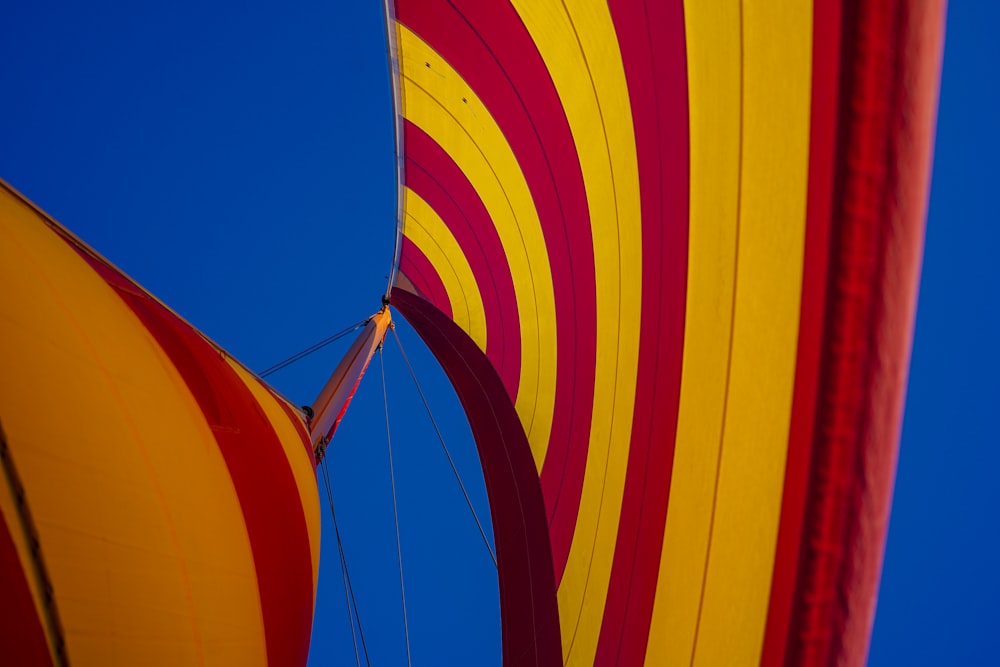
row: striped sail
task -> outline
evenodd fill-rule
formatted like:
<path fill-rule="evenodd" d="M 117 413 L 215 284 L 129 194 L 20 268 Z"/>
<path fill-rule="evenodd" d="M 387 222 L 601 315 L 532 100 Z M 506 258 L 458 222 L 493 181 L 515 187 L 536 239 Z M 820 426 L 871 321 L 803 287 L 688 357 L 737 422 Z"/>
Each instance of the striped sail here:
<path fill-rule="evenodd" d="M 401 248 L 392 301 L 436 353 L 464 403 L 479 448 L 496 529 L 505 664 L 640 665 L 860 664 L 866 654 L 885 535 L 914 312 L 942 37 L 943 3 L 787 1 L 394 0 L 389 17 L 398 112 L 402 207 Z"/>

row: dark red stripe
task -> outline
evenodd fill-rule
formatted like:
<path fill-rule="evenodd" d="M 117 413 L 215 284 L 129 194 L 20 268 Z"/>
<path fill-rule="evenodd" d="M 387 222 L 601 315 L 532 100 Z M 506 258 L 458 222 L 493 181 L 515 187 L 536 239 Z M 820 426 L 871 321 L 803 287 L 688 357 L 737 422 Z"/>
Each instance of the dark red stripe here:
<path fill-rule="evenodd" d="M 593 250 L 586 194 L 575 144 L 558 94 L 544 63 L 525 26 L 510 4 L 463 0 L 399 0 L 397 17 L 446 59 L 481 98 L 509 142 L 528 183 L 537 210 L 548 253 L 556 299 L 554 318 L 558 326 L 557 374 L 553 424 L 541 479 L 549 520 L 557 580 L 561 579 L 577 518 L 590 432 L 596 348 L 596 295 Z M 539 318 L 550 317 L 548 313 L 538 313 Z"/>
<path fill-rule="evenodd" d="M 0 649 L 3 653 L 4 664 L 17 665 L 53 665 L 42 621 L 35 606 L 27 578 L 28 574 L 22 568 L 10 530 L 21 530 L 20 525 L 8 526 L 4 516 L 0 512 Z M 0 492 L 8 493 L 7 485 L 3 484 Z M 4 479 L 1 470 L 0 479 Z"/>
<path fill-rule="evenodd" d="M 417 246 L 404 236 L 402 240 L 402 248 L 400 260 L 400 270 L 421 293 L 425 300 L 432 304 L 450 319 L 453 317 L 451 304 L 445 287 L 436 269 Z"/>
<path fill-rule="evenodd" d="M 426 301 L 399 289 L 393 293 L 393 303 L 413 326 L 437 358 L 454 386 L 468 417 L 478 448 L 490 505 L 497 551 L 502 629 L 502 653 L 504 666 L 557 666 L 562 664 L 558 610 L 543 498 L 530 448 L 514 407 L 495 369 L 467 335 Z"/>
<path fill-rule="evenodd" d="M 297 485 L 280 441 L 249 389 L 216 349 L 196 331 L 112 268 L 82 250 L 82 255 L 117 292 L 144 324 L 177 368 L 200 407 L 213 432 L 230 473 L 244 516 L 255 564 L 264 626 L 268 663 L 275 665 L 305 665 L 307 660 L 313 608 L 312 562 L 305 518 Z"/>
<path fill-rule="evenodd" d="M 843 612 L 844 632 L 838 657 L 841 664 L 861 664 L 867 657 L 874 617 L 889 520 L 914 329 L 932 166 L 932 158 L 944 41 L 946 0 L 900 3 L 897 18 L 895 103 L 890 118 L 888 190 L 884 197 L 880 220 L 883 233 L 883 251 L 874 321 L 871 336 L 874 359 L 868 375 L 869 408 L 861 427 L 860 457 L 855 468 L 862 471 L 853 488 L 859 509 L 849 539 L 853 560 L 843 569 L 839 597 L 847 601 Z M 884 89 L 876 93 L 877 83 L 866 91 L 869 95 L 886 94 Z"/>
<path fill-rule="evenodd" d="M 626 75 L 635 130 L 642 212 L 642 304 L 639 361 L 630 451 L 616 546 L 595 665 L 643 665 L 649 636 L 669 495 L 679 403 L 685 320 L 689 207 L 687 68 L 683 7 L 681 1 L 641 3 L 613 0 L 610 4 Z"/>
<path fill-rule="evenodd" d="M 813 448 L 801 550 L 785 663 L 793 665 L 862 664 L 866 658 L 885 541 L 911 342 L 930 168 L 930 159 L 943 33 L 943 2 L 884 2 L 849 2 L 843 11 L 838 134 L 827 302 Z"/>
<path fill-rule="evenodd" d="M 814 3 L 809 154 L 806 224 L 796 366 L 793 399 L 781 510 L 761 664 L 767 667 L 783 666 L 789 641 L 793 599 L 802 545 L 803 523 L 812 450 L 827 289 L 830 231 L 834 185 L 834 167 L 836 154 L 841 15 L 841 9 L 838 3 L 819 1 Z"/>
<path fill-rule="evenodd" d="M 498 370 L 510 395 L 516 396 L 520 374 L 521 351 L 520 322 L 512 277 L 500 238 L 485 207 L 471 182 L 447 153 L 419 127 L 406 120 L 404 126 L 407 186 L 422 197 L 439 215 L 455 237 L 469 262 L 481 292 L 487 323 L 487 356 Z"/>

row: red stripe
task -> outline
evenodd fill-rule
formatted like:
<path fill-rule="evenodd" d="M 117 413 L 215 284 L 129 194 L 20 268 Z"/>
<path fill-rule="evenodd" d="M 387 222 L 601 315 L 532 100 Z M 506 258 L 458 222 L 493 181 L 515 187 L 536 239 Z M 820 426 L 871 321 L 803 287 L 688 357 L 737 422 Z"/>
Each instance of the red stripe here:
<path fill-rule="evenodd" d="M 276 665 L 305 665 L 307 660 L 313 608 L 312 557 L 301 500 L 294 477 L 280 441 L 251 392 L 217 350 L 197 332 L 108 265 L 82 251 L 82 255 L 117 292 L 144 324 L 180 372 L 212 430 L 228 468 L 243 512 L 255 564 L 264 626 L 268 663 Z"/>
<path fill-rule="evenodd" d="M 542 495 L 529 445 L 513 405 L 496 371 L 472 340 L 453 323 L 423 300 L 404 291 L 395 291 L 392 302 L 413 326 L 437 358 L 454 386 L 467 415 L 479 451 L 492 517 L 497 550 L 502 628 L 502 653 L 504 666 L 520 665 L 561 666 L 561 644 L 555 586 Z"/>
<path fill-rule="evenodd" d="M 486 209 L 474 187 L 452 158 L 418 126 L 405 121 L 406 185 L 422 197 L 440 216 L 456 239 L 469 262 L 481 292 L 487 323 L 487 356 L 498 370 L 510 395 L 516 396 L 520 374 L 521 349 L 520 324 L 513 281 L 501 241 Z"/>
<path fill-rule="evenodd" d="M 860 664 L 867 658 L 887 535 L 913 335 L 932 167 L 933 144 L 944 42 L 945 0 L 901 3 L 896 21 L 896 75 L 895 102 L 889 124 L 889 184 L 878 219 L 882 224 L 883 252 L 877 292 L 882 296 L 877 302 L 871 334 L 873 361 L 868 378 L 868 408 L 860 433 L 860 458 L 856 468 L 862 471 L 853 489 L 860 510 L 855 516 L 849 540 L 854 557 L 843 573 L 838 597 L 847 601 L 844 616 L 845 627 L 840 649 L 841 664 Z M 867 90 L 870 100 L 884 99 L 886 90 L 876 84 Z"/>
<path fill-rule="evenodd" d="M 450 300 L 445 287 L 436 269 L 419 248 L 404 236 L 402 240 L 402 248 L 400 260 L 400 270 L 421 293 L 422 297 L 437 308 L 450 319 L 453 315 Z"/>
<path fill-rule="evenodd" d="M 2 648 L 5 664 L 18 665 L 53 665 L 52 658 L 42 622 L 34 603 L 30 588 L 4 515 L 0 512 L 0 644 Z M 1 492 L 8 493 L 5 483 Z M 14 530 L 20 530 L 20 526 L 15 526 Z"/>
<path fill-rule="evenodd" d="M 779 528 L 761 662 L 765 667 L 778 667 L 785 663 L 785 652 L 789 642 L 794 589 L 797 579 L 813 440 L 826 300 L 836 151 L 840 49 L 841 7 L 836 3 L 818 1 L 814 3 L 809 163 L 805 238 L 795 381 Z"/>
<path fill-rule="evenodd" d="M 558 326 L 557 373 L 553 422 L 541 482 L 549 518 L 557 581 L 565 568 L 579 507 L 590 430 L 596 349 L 596 298 L 593 249 L 584 183 L 575 144 L 558 94 L 542 58 L 512 5 L 471 0 L 412 0 L 399 2 L 398 18 L 437 50 L 473 88 L 494 117 L 517 158 L 535 203 L 547 248 L 556 299 L 555 320 Z"/>
<path fill-rule="evenodd" d="M 643 276 L 640 351 L 631 442 L 616 546 L 595 664 L 642 665 L 649 636 L 669 494 L 679 402 L 685 319 L 689 202 L 687 78 L 683 7 L 681 2 L 640 4 L 615 0 L 610 5 L 625 68 L 635 130 L 642 210 Z"/>
<path fill-rule="evenodd" d="M 282 408 L 289 420 L 295 427 L 296 432 L 301 440 L 304 448 L 307 452 L 313 468 L 316 468 L 317 463 L 309 434 L 305 423 L 301 414 L 276 393 L 271 387 L 265 385 L 265 387 L 278 405 Z"/>
<path fill-rule="evenodd" d="M 828 296 L 810 477 L 800 558 L 785 663 L 799 665 L 862 664 L 866 658 L 886 534 L 912 331 L 930 168 L 930 155 L 942 43 L 943 7 L 942 2 L 872 2 L 847 5 L 843 17 L 839 148 L 836 162 Z"/>

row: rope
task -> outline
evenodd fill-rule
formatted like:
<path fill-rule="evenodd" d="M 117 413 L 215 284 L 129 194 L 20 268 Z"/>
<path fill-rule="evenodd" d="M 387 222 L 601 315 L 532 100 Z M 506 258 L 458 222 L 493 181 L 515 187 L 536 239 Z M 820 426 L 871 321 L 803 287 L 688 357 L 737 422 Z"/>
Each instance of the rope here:
<path fill-rule="evenodd" d="M 345 600 L 349 617 L 353 644 L 356 660 L 356 665 L 360 667 L 360 660 L 355 629 L 354 616 L 350 602 L 349 587 L 343 554 L 341 551 L 340 560 L 345 596 Z M 335 514 L 333 509 L 332 492 L 329 482 L 328 469 L 325 459 L 321 463 L 324 480 L 328 495 L 329 502 L 334 518 Z M 339 535 L 339 531 L 335 527 L 335 532 Z M 335 518 L 334 525 L 337 525 Z"/>
<path fill-rule="evenodd" d="M 354 324 L 334 334 L 275 364 L 258 373 L 259 377 L 265 378 L 306 357 L 341 338 L 355 331 L 368 323 L 368 318 Z"/>
<path fill-rule="evenodd" d="M 481 522 L 473 505 L 452 457 L 445 443 L 443 436 L 420 386 L 412 366 L 409 361 L 397 332 L 394 327 L 392 330 L 405 362 L 436 433 L 440 443 L 458 483 L 492 561 L 496 568 L 497 560 L 492 547 L 487 537 Z"/>
<path fill-rule="evenodd" d="M 360 657 L 358 649 L 357 635 L 360 635 L 361 645 L 368 667 L 371 666 L 366 644 L 350 577 L 334 505 L 329 473 L 327 463 L 324 458 L 321 465 L 327 496 L 333 519 L 345 591 L 345 599 L 347 603 L 356 660 L 356 664 L 360 667 Z M 357 617 L 357 634 L 356 636 L 354 618 Z"/>
<path fill-rule="evenodd" d="M 407 666 L 412 665 L 411 659 L 405 598 L 405 592 L 401 551 L 396 491 L 389 424 L 389 417 L 383 353 L 380 344 L 379 353 L 386 421 L 387 443 L 389 461 L 393 506 L 400 580 L 402 608 L 407 655 Z"/>

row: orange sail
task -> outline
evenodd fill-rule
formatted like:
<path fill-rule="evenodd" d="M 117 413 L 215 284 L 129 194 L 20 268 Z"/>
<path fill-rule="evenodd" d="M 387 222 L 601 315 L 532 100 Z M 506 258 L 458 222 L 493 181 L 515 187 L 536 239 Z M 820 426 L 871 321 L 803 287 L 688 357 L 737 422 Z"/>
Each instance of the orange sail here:
<path fill-rule="evenodd" d="M 885 536 L 915 305 L 943 32 L 943 2 L 569 1 L 394 0 L 389 18 L 398 111 L 402 238 L 392 300 L 433 350 L 457 389 L 478 443 L 496 531 L 505 665 L 638 665 L 861 664 L 866 655 Z"/>
<path fill-rule="evenodd" d="M 319 506 L 312 448 L 302 414 L 166 307 L 0 181 L 0 484 L 0 642 L 7 665 L 83 664 L 176 665 L 184 664 L 305 665 L 308 651 L 319 558 Z"/>

